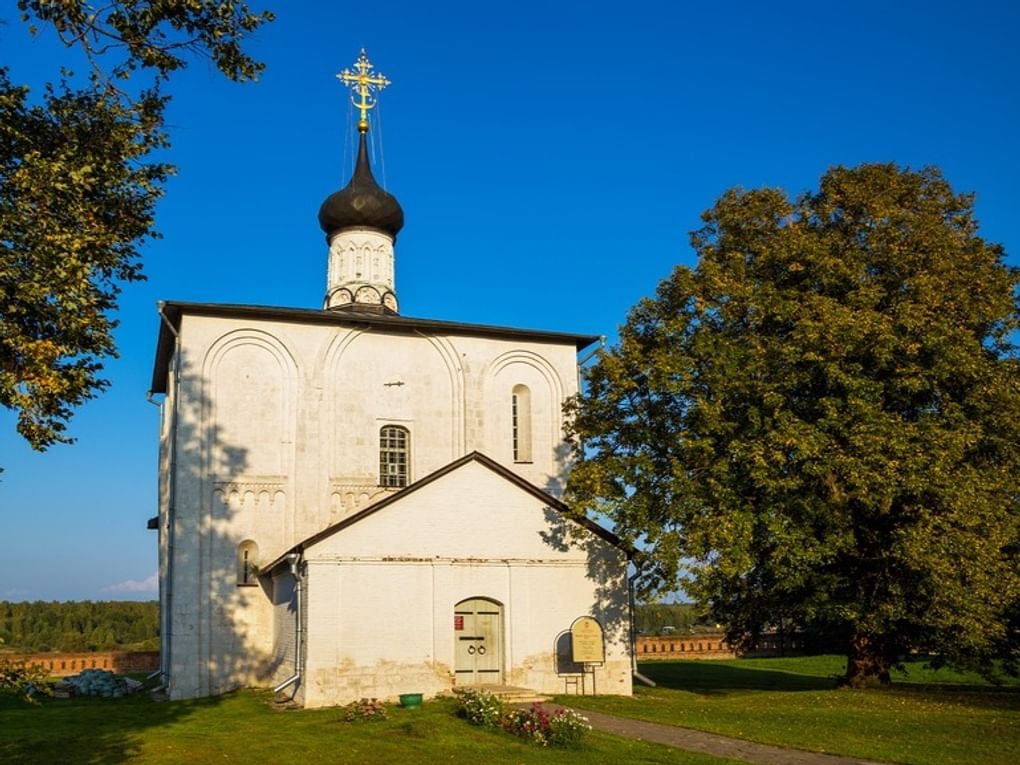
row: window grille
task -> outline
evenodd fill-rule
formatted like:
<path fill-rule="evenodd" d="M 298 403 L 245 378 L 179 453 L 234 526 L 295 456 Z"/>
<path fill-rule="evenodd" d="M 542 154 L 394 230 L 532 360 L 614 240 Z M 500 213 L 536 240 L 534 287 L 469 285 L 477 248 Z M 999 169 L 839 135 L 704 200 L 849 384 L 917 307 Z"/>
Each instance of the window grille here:
<path fill-rule="evenodd" d="M 404 428 L 397 426 L 384 426 L 380 431 L 380 485 L 386 487 L 405 487 L 408 483 L 409 447 L 409 432 Z"/>

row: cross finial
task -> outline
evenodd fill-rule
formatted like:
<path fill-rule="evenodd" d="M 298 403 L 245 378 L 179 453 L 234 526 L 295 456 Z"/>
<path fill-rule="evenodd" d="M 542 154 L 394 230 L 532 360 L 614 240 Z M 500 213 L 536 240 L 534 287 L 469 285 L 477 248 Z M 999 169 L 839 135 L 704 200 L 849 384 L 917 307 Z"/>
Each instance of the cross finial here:
<path fill-rule="evenodd" d="M 368 111 L 376 106 L 377 100 L 376 94 L 391 83 L 382 73 L 373 72 L 373 66 L 369 61 L 364 49 L 361 49 L 360 54 L 353 68 L 344 69 L 335 76 L 352 89 L 351 99 L 354 106 L 360 110 L 359 131 L 365 133 L 368 129 Z M 360 100 L 355 100 L 355 96 L 359 96 Z"/>

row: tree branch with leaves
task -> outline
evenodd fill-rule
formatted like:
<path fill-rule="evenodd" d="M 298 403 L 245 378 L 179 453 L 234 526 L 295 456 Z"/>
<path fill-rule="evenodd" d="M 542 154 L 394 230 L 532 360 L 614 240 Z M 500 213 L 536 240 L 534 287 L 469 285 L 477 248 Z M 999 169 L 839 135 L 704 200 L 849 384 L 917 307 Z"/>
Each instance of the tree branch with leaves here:
<path fill-rule="evenodd" d="M 251 11 L 245 3 L 192 0 L 130 0 L 103 4 L 78 1 L 22 0 L 17 4 L 32 35 L 49 25 L 68 48 L 82 56 L 91 70 L 82 85 L 66 70 L 36 98 L 27 87 L 12 81 L 10 69 L 0 68 L 0 307 L 0 405 L 17 412 L 17 430 L 35 450 L 73 441 L 66 427 L 76 408 L 109 385 L 102 375 L 104 360 L 117 355 L 113 338 L 118 296 L 124 284 L 143 279 L 141 254 L 146 242 L 159 236 L 155 227 L 155 206 L 174 167 L 154 157 L 170 147 L 164 121 L 170 77 L 195 57 L 208 57 L 229 80 L 242 82 L 256 79 L 265 66 L 245 53 L 243 44 L 273 14 Z"/>

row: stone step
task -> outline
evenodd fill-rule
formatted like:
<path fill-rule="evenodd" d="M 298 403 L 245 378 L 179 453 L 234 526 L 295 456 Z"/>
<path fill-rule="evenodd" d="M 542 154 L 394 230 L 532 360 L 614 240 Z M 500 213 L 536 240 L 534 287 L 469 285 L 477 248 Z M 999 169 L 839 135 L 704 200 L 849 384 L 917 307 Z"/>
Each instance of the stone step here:
<path fill-rule="evenodd" d="M 517 705 L 546 702 L 550 698 L 530 689 L 521 687 L 493 685 L 476 685 L 474 686 L 460 686 L 452 688 L 453 694 L 461 694 L 469 690 L 480 691 L 491 694 L 506 704 Z"/>

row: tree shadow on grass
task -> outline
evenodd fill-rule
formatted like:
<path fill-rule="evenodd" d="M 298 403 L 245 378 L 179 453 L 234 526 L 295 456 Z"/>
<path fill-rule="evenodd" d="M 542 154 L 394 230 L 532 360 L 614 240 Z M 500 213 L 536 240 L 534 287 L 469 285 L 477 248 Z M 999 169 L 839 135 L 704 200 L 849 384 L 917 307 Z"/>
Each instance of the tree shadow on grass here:
<path fill-rule="evenodd" d="M 910 698 L 941 704 L 948 704 L 983 709 L 992 709 L 1009 710 L 1020 712 L 1020 688 L 1016 687 L 953 683 L 942 684 L 934 683 L 894 683 L 890 687 L 877 690 Z"/>
<path fill-rule="evenodd" d="M 200 708 L 217 706 L 223 697 L 167 703 L 156 703 L 144 693 L 120 699 L 84 698 L 67 700 L 45 699 L 38 705 L 28 705 L 12 694 L 0 692 L 0 762 L 24 765 L 61 763 L 65 765 L 101 765 L 128 762 L 142 757 L 146 740 L 151 741 L 153 735 L 145 733 L 150 729 L 166 727 L 185 719 Z"/>
<path fill-rule="evenodd" d="M 656 682 L 658 686 L 676 690 L 682 690 L 703 695 L 724 695 L 730 692 L 748 690 L 775 691 L 808 691 L 829 690 L 837 687 L 837 679 L 797 674 L 773 670 L 745 668 L 708 661 L 689 661 L 685 662 L 654 662 L 642 663 L 641 672 Z"/>
<path fill-rule="evenodd" d="M 838 678 L 791 673 L 770 669 L 747 668 L 709 661 L 687 661 L 683 662 L 647 662 L 641 664 L 641 671 L 656 682 L 659 687 L 707 696 L 719 696 L 746 691 L 794 692 L 835 690 L 838 686 Z M 887 687 L 877 687 L 864 690 L 845 690 L 846 694 L 867 693 L 895 694 L 911 700 L 987 709 L 1020 710 L 1020 687 L 999 687 L 987 685 L 952 683 L 907 683 L 899 682 Z"/>

